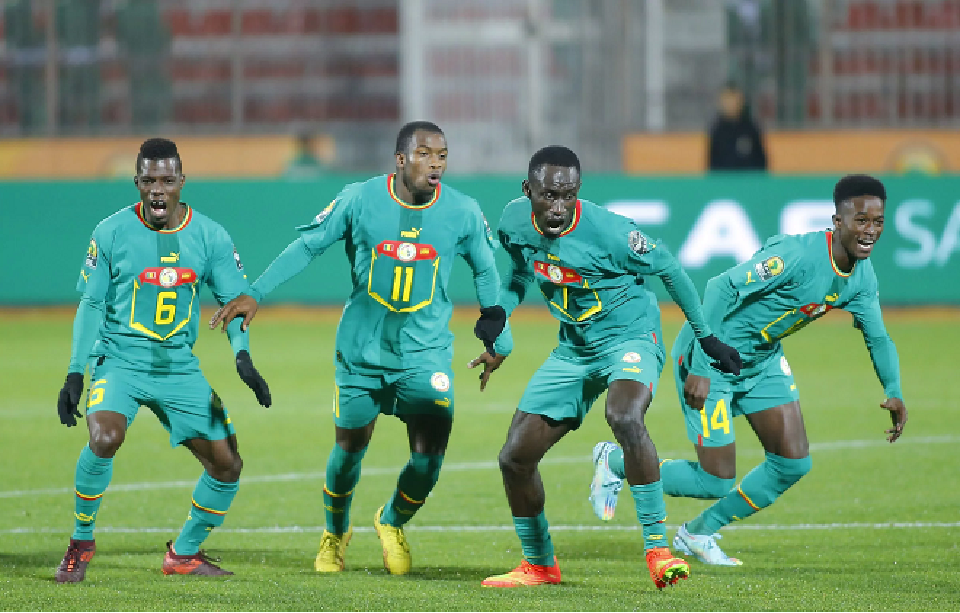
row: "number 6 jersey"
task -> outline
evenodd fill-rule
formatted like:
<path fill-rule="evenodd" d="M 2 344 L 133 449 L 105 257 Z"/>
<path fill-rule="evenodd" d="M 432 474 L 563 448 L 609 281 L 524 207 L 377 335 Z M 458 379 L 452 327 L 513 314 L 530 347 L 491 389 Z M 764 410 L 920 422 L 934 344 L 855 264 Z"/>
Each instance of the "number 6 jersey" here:
<path fill-rule="evenodd" d="M 199 367 L 199 360 L 191 353 L 199 330 L 200 308 L 199 292 L 201 283 L 207 284 L 221 304 L 248 290 L 249 286 L 238 255 L 226 230 L 217 223 L 186 205 L 183 220 L 177 228 L 156 230 L 148 226 L 142 215 L 141 202 L 121 210 L 100 222 L 95 229 L 87 250 L 77 287 L 85 301 L 104 304 L 104 314 L 95 354 L 116 358 L 136 370 L 155 373 L 182 372 Z M 76 356 L 83 361 L 87 356 Z"/>
<path fill-rule="evenodd" d="M 455 255 L 462 256 L 473 270 L 477 294 L 481 307 L 496 305 L 500 281 L 494 263 L 492 235 L 475 200 L 445 185 L 437 185 L 433 199 L 419 206 L 404 202 L 393 192 L 393 173 L 346 186 L 311 222 L 297 228 L 301 234 L 252 285 L 252 295 L 258 300 L 300 271 L 335 242 L 343 239 L 352 270 L 352 289 L 337 330 L 337 358 L 358 374 L 386 368 L 401 369 L 417 365 L 422 359 L 421 351 L 434 350 L 452 352 L 453 336 L 447 326 L 453 310 L 447 289 Z"/>

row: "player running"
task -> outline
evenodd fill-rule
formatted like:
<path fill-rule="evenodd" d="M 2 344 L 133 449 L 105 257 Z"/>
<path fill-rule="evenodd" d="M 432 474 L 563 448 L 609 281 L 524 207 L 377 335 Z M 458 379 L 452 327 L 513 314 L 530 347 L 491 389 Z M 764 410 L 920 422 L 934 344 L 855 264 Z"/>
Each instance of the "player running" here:
<path fill-rule="evenodd" d="M 716 545 L 717 531 L 734 520 L 741 520 L 770 505 L 812 468 L 796 383 L 779 342 L 835 308 L 848 310 L 862 334 L 887 398 L 880 406 L 889 411 L 894 426 L 885 431 L 891 443 L 899 439 L 908 416 L 902 398 L 897 351 L 883 324 L 876 276 L 869 258 L 883 230 L 886 190 L 881 182 L 866 175 L 850 175 L 841 179 L 834 188 L 834 229 L 798 235 L 775 235 L 749 260 L 708 281 L 704 296 L 704 311 L 710 326 L 743 355 L 743 368 L 738 376 L 716 371 L 693 341 L 693 330 L 685 323 L 672 347 L 676 383 L 690 439 L 696 450 L 699 461 L 665 460 L 660 467 L 667 495 L 719 500 L 693 520 L 681 525 L 673 542 L 676 549 L 711 565 L 738 566 L 742 561 L 728 556 Z M 593 452 L 596 469 L 591 495 L 597 515 L 603 520 L 612 517 L 617 493 L 625 476 L 622 449 L 611 443 L 599 443 Z M 733 417 L 744 414 L 765 450 L 766 460 L 749 472 L 735 489 L 736 463 Z"/>
<path fill-rule="evenodd" d="M 142 200 L 100 221 L 93 233 L 76 288 L 83 293 L 75 318 L 69 369 L 56 406 L 63 425 L 76 426 L 86 363 L 97 343 L 86 405 L 89 442 L 81 451 L 76 469 L 75 529 L 55 577 L 58 583 L 82 582 L 87 567 L 96 550 L 93 532 L 101 499 L 111 480 L 114 457 L 141 405 L 149 407 L 169 432 L 171 446 L 185 445 L 205 468 L 194 491 L 186 523 L 176 540 L 169 542 L 162 566 L 163 574 L 232 575 L 211 562 L 199 548 L 212 529 L 222 524 L 236 492 L 242 465 L 234 429 L 223 403 L 207 382 L 192 351 L 199 328 L 199 292 L 201 282 L 207 284 L 221 305 L 249 288 L 240 260 L 226 230 L 179 199 L 185 179 L 176 145 L 167 139 L 150 139 L 141 144 L 134 180 Z M 227 328 L 239 376 L 255 393 L 261 406 L 271 406 L 269 387 L 251 363 L 248 336 L 236 322 Z"/>
<path fill-rule="evenodd" d="M 509 587 L 559 583 L 561 577 L 544 512 L 545 493 L 537 465 L 547 451 L 568 432 L 579 427 L 594 401 L 607 389 L 605 415 L 616 439 L 627 449 L 627 475 L 640 521 L 650 576 L 659 589 L 688 576 L 689 565 L 671 554 L 666 541 L 664 502 L 656 450 L 643 421 L 665 358 L 656 296 L 644 285 L 644 276 L 657 275 L 688 317 L 704 350 L 726 370 L 737 371 L 740 362 L 736 351 L 717 340 L 703 320 L 698 292 L 673 255 L 662 245 L 645 236 L 632 221 L 577 197 L 581 184 L 579 159 L 569 148 L 550 145 L 532 156 L 523 186 L 524 197 L 512 201 L 504 209 L 497 234 L 512 261 L 501 292 L 501 304 L 508 314 L 522 301 L 531 282 L 536 282 L 560 324 L 560 343 L 531 379 L 518 405 L 498 460 L 524 559 L 515 570 L 483 580 L 482 586 Z M 509 339 L 501 337 L 495 346 L 497 355 L 483 354 L 471 362 L 471 367 L 484 364 L 483 384 L 511 350 Z"/>
<path fill-rule="evenodd" d="M 411 553 L 402 528 L 424 503 L 438 479 L 453 420 L 454 404 L 451 333 L 447 327 L 453 310 L 447 290 L 455 255 L 461 255 L 472 269 L 482 315 L 477 327 L 491 349 L 507 318 L 497 304 L 499 280 L 494 261 L 492 236 L 476 201 L 439 182 L 447 164 L 447 144 L 441 129 L 432 123 L 420 121 L 407 124 L 399 132 L 396 144 L 396 172 L 346 186 L 311 222 L 298 228 L 300 234 L 252 285 L 252 297 L 240 296 L 215 314 L 210 327 L 244 316 L 243 328 L 252 320 L 262 299 L 279 285 L 296 275 L 337 241 L 343 239 L 352 268 L 353 288 L 339 323 L 334 356 L 336 386 L 334 400 L 335 443 L 329 456 L 323 493 L 326 525 L 314 567 L 319 572 L 338 572 L 344 568 L 344 554 L 352 533 L 349 514 L 353 493 L 361 474 L 361 464 L 379 414 L 395 415 L 406 424 L 411 454 L 390 500 L 375 513 L 374 524 L 382 545 L 385 569 L 400 576 L 411 569 Z"/>

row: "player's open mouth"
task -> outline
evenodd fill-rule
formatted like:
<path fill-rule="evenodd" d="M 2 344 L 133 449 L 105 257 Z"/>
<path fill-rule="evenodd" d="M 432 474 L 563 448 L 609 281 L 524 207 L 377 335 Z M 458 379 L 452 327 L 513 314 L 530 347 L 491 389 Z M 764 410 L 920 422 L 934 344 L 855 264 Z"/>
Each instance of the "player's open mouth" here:
<path fill-rule="evenodd" d="M 151 211 L 156 215 L 160 215 L 166 213 L 167 206 L 165 202 L 161 201 L 150 201 L 149 204 Z"/>
<path fill-rule="evenodd" d="M 861 238 L 857 240 L 858 246 L 862 249 L 866 251 L 871 251 L 875 243 L 875 239 L 869 239 Z"/>
<path fill-rule="evenodd" d="M 437 186 L 440 182 L 441 175 L 438 173 L 429 173 L 426 178 L 428 184 L 433 187 Z"/>

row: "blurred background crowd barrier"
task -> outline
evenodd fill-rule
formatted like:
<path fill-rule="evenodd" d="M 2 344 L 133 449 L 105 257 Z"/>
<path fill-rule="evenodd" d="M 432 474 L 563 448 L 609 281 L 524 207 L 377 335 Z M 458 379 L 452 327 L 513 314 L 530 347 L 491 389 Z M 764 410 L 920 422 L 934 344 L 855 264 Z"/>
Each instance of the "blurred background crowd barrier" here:
<path fill-rule="evenodd" d="M 396 130 L 406 120 L 428 118 L 448 132 L 454 171 L 491 173 L 516 172 L 540 145 L 563 142 L 577 151 L 590 171 L 645 173 L 704 171 L 704 132 L 714 112 L 716 93 L 725 82 L 736 81 L 767 137 L 772 172 L 957 171 L 960 157 L 960 0 L 0 0 L 0 177 L 110 176 L 129 172 L 116 164 L 142 135 L 190 136 L 194 174 L 278 176 L 296 159 L 294 173 L 312 170 L 368 171 L 388 166 Z"/>

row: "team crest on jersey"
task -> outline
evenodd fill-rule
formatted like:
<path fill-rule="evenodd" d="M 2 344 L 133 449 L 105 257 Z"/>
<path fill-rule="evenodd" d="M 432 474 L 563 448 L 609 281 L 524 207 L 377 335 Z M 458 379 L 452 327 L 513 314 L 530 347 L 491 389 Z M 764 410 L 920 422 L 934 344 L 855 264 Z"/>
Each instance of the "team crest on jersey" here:
<path fill-rule="evenodd" d="M 783 259 L 778 256 L 773 256 L 761 262 L 757 263 L 754 267 L 758 277 L 762 281 L 766 281 L 781 274 L 785 267 Z"/>
<path fill-rule="evenodd" d="M 243 266 L 239 255 L 235 247 L 234 246 L 233 253 L 235 261 L 238 271 L 243 271 Z"/>
<path fill-rule="evenodd" d="M 173 268 L 164 268 L 159 272 L 158 281 L 161 286 L 167 288 L 175 286 L 179 280 L 179 275 L 177 270 Z"/>
<path fill-rule="evenodd" d="M 336 203 L 336 200 L 334 200 L 326 207 L 319 213 L 316 216 L 313 223 L 318 224 L 324 221 L 330 214 L 332 210 Z"/>
<path fill-rule="evenodd" d="M 407 262 L 416 258 L 417 254 L 417 248 L 414 244 L 407 242 L 398 244 L 396 251 L 397 258 L 402 261 Z"/>
<path fill-rule="evenodd" d="M 450 388 L 450 380 L 447 374 L 440 372 L 435 372 L 431 377 L 430 382 L 432 387 L 439 392 L 447 392 Z"/>
<path fill-rule="evenodd" d="M 487 240 L 491 247 L 495 247 L 494 237 L 491 229 L 485 217 L 481 214 L 483 220 L 485 235 Z"/>
<path fill-rule="evenodd" d="M 581 275 L 572 269 L 538 260 L 534 262 L 534 271 L 556 284 L 580 283 L 584 280 Z"/>
<path fill-rule="evenodd" d="M 649 252 L 652 248 L 647 239 L 640 231 L 635 230 L 630 232 L 629 237 L 629 243 L 630 249 L 638 255 L 643 255 Z"/>
<path fill-rule="evenodd" d="M 98 260 L 98 248 L 95 240 L 91 238 L 90 244 L 89 244 L 85 259 L 85 266 L 89 268 L 96 268 Z"/>
<path fill-rule="evenodd" d="M 781 356 L 780 361 L 780 366 L 783 373 L 788 376 L 792 375 L 792 371 L 785 356 Z"/>
<path fill-rule="evenodd" d="M 641 361 L 641 357 L 638 353 L 634 352 L 629 352 L 624 354 L 620 361 L 631 363 L 637 363 Z"/>

